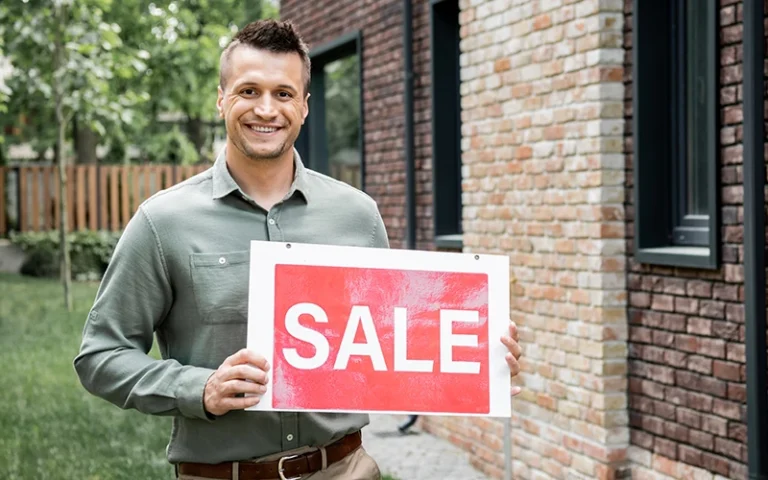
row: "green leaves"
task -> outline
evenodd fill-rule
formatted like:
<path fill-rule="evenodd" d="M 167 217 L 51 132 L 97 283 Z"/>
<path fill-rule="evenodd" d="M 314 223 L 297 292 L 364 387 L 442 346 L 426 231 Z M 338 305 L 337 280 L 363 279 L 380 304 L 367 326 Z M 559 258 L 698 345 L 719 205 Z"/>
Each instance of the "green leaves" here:
<path fill-rule="evenodd" d="M 148 66 L 151 71 L 150 88 L 153 93 L 153 101 L 158 109 L 165 111 L 176 110 L 191 118 L 200 118 L 204 120 L 216 120 L 215 104 L 218 81 L 218 63 L 222 47 L 220 43 L 227 43 L 237 29 L 237 16 L 243 12 L 240 2 L 233 0 L 201 0 L 196 2 L 162 1 L 155 2 L 149 6 L 147 20 L 154 42 L 148 45 L 150 54 Z"/>
<path fill-rule="evenodd" d="M 15 67 L 12 75 L 4 82 L 0 79 L 0 125 L 11 125 L 21 129 L 21 134 L 10 137 L 13 142 L 32 142 L 35 149 L 43 150 L 52 146 L 56 136 L 53 111 L 56 88 L 61 90 L 65 120 L 77 115 L 78 125 L 90 125 L 100 136 L 100 144 L 146 145 L 148 138 L 166 129 L 157 118 L 163 115 L 213 126 L 218 122 L 216 107 L 219 59 L 221 51 L 237 30 L 258 16 L 277 16 L 276 8 L 267 0 L 0 0 L 0 56 L 6 56 Z M 54 69 L 54 45 L 57 38 L 62 39 L 64 61 Z"/>
<path fill-rule="evenodd" d="M 13 22 L 1 32 L 7 49 L 5 53 L 15 67 L 11 83 L 17 86 L 26 86 L 27 96 L 23 105 L 16 105 L 20 111 L 34 110 L 48 118 L 52 118 L 52 98 L 55 86 L 61 89 L 64 112 L 64 118 L 71 118 L 75 112 L 103 136 L 109 127 L 125 119 L 124 110 L 138 107 L 147 97 L 137 94 L 130 95 L 130 88 L 117 92 L 112 89 L 112 83 L 116 76 L 125 81 L 133 80 L 147 69 L 145 63 L 137 58 L 136 52 L 124 45 L 120 36 L 121 29 L 117 22 L 108 22 L 104 20 L 105 11 L 112 6 L 111 0 L 58 0 L 54 2 L 43 2 L 34 8 L 20 8 L 16 5 L 0 7 L 0 19 L 14 18 Z M 62 63 L 54 68 L 52 45 L 57 38 L 64 44 Z M 52 121 L 38 126 L 50 129 Z"/>

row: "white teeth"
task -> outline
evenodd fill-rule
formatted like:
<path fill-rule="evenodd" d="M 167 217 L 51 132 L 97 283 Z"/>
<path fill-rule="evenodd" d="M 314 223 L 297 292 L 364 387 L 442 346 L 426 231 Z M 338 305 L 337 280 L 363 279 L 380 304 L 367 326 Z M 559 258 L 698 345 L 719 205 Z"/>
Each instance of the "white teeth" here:
<path fill-rule="evenodd" d="M 269 127 L 263 127 L 249 126 L 250 129 L 261 133 L 270 133 L 274 132 L 278 129 L 277 128 Z"/>

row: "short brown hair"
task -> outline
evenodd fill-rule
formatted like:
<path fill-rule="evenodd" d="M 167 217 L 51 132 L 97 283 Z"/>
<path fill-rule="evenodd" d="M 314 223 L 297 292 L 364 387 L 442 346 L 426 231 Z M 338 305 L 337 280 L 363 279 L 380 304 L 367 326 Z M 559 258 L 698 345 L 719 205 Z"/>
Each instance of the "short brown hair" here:
<path fill-rule="evenodd" d="M 239 31 L 221 54 L 220 65 L 220 88 L 225 89 L 229 73 L 228 63 L 232 53 L 238 46 L 243 45 L 276 53 L 295 53 L 300 56 L 304 67 L 303 75 L 305 94 L 309 91 L 311 65 L 308 47 L 291 22 L 266 19 L 252 22 Z"/>

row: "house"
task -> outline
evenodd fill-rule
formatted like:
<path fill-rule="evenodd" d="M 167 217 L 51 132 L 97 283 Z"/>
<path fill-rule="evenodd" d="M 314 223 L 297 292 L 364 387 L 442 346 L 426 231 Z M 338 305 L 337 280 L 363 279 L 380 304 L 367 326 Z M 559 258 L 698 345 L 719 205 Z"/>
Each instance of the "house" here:
<path fill-rule="evenodd" d="M 711 478 L 761 478 L 766 475 L 765 282 L 764 261 L 764 6 L 761 0 L 650 1 L 624 0 L 282 0 L 280 18 L 294 22 L 310 44 L 313 65 L 309 119 L 298 146 L 310 165 L 362 188 L 378 202 L 394 248 L 443 249 L 506 254 L 510 259 L 512 316 L 520 327 L 524 353 L 523 393 L 514 399 L 511 438 L 511 477 L 516 479 Z M 424 428 L 465 448 L 477 468 L 497 479 L 505 475 L 504 424 L 490 419 L 422 417 Z"/>

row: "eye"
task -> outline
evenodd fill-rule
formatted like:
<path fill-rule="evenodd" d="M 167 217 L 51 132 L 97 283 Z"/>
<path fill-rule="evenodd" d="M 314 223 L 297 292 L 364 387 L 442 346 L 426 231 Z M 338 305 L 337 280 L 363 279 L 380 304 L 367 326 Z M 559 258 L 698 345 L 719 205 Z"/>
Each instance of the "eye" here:
<path fill-rule="evenodd" d="M 246 88 L 241 91 L 241 94 L 247 96 L 251 96 L 256 94 L 256 90 L 253 88 Z"/>
<path fill-rule="evenodd" d="M 294 97 L 293 96 L 290 92 L 284 91 L 282 91 L 278 93 L 278 95 L 280 98 L 287 99 Z"/>

